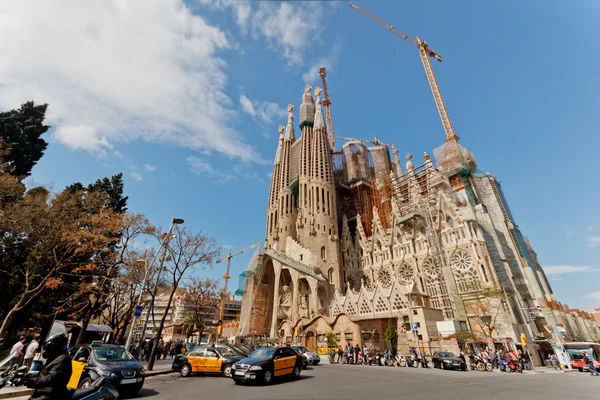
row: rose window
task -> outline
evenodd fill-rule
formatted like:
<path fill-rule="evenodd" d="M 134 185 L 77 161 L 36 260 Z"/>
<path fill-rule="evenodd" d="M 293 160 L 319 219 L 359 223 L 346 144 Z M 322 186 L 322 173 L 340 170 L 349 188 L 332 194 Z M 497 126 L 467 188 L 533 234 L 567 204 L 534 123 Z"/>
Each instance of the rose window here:
<path fill-rule="evenodd" d="M 392 283 L 392 278 L 388 270 L 386 269 L 381 269 L 378 274 L 378 278 L 380 283 L 385 287 L 389 287 Z"/>
<path fill-rule="evenodd" d="M 481 282 L 474 266 L 473 258 L 469 253 L 459 248 L 454 254 L 452 258 L 452 270 L 460 292 L 468 292 L 481 289 Z"/>

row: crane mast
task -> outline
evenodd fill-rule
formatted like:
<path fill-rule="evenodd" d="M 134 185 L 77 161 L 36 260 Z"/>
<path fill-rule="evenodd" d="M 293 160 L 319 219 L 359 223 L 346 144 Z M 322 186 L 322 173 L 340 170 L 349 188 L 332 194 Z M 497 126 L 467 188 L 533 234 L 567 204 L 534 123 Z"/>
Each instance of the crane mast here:
<path fill-rule="evenodd" d="M 228 280 L 231 278 L 229 274 L 230 270 L 230 260 L 234 257 L 260 245 L 263 242 L 261 241 L 245 248 L 234 253 L 229 252 L 227 256 L 220 259 L 216 260 L 217 265 L 226 259 L 226 271 L 223 277 L 224 283 L 222 290 L 221 297 L 221 301 L 219 317 L 219 324 L 217 327 L 217 337 L 220 338 L 222 331 L 222 324 L 224 316 L 225 306 L 225 299 L 227 292 Z"/>
<path fill-rule="evenodd" d="M 349 5 L 359 12 L 395 34 L 406 40 L 418 48 L 421 59 L 434 99 L 446 136 L 447 141 L 460 139 L 455 133 L 449 116 L 435 76 L 429 58 L 433 58 L 440 62 L 442 61 L 442 57 L 428 47 L 427 43 L 417 38 L 413 38 L 391 26 L 376 16 L 363 9 L 350 1 Z"/>
<path fill-rule="evenodd" d="M 319 74 L 322 80 L 322 84 L 324 93 L 324 99 L 323 104 L 325 105 L 327 114 L 326 119 L 328 127 L 328 133 L 332 148 L 332 152 L 336 150 L 334 130 L 333 129 L 330 106 L 331 102 L 329 95 L 326 80 L 326 70 L 324 66 L 319 68 Z"/>

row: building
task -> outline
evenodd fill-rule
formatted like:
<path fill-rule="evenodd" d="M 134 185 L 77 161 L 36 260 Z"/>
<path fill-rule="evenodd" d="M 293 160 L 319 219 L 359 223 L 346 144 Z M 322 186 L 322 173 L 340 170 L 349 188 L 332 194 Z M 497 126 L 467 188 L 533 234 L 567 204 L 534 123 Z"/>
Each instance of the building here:
<path fill-rule="evenodd" d="M 427 352 L 443 339 L 437 328 L 439 321 L 453 321 L 452 326 L 465 327 L 486 344 L 513 347 L 520 343 L 524 333 L 531 354 L 536 354 L 537 343 L 548 341 L 547 325 L 564 324 L 573 335 L 590 340 L 600 337 L 589 314 L 566 308 L 558 303 L 531 245 L 521 232 L 511 212 L 499 182 L 493 175 L 481 172 L 472 153 L 458 143 L 459 137 L 450 137 L 433 152 L 438 167 L 426 152 L 419 166 L 408 153 L 405 165 L 401 165 L 396 147 L 375 141 L 349 140 L 337 151 L 328 135 L 323 115 L 319 88 L 315 90 L 316 102 L 307 85 L 303 94 L 299 115 L 300 138 L 296 138 L 293 109 L 290 104 L 287 127 L 280 126 L 267 209 L 265 248 L 253 257 L 236 294 L 243 296 L 239 335 L 257 334 L 291 342 L 301 340 L 313 349 L 325 345 L 325 333 L 334 332 L 340 344 L 371 344 L 386 347 L 384 333 L 390 319 L 397 326 L 398 344 L 402 349 L 415 344 Z"/>
<path fill-rule="evenodd" d="M 185 293 L 185 289 L 181 288 L 176 291 L 172 303 L 167 313 L 163 330 L 163 339 L 170 340 L 187 339 L 187 333 L 183 328 L 183 322 L 194 310 L 194 306 L 186 298 Z M 145 337 L 147 338 L 154 337 L 159 326 L 161 319 L 165 314 L 170 292 L 170 288 L 162 288 L 157 295 L 154 304 L 154 321 L 151 312 L 147 325 Z M 241 311 L 241 301 L 229 296 L 225 301 L 225 311 L 223 321 L 234 321 L 239 318 Z M 206 319 L 206 328 L 211 327 L 215 325 L 219 319 L 220 303 L 216 302 L 217 305 L 203 311 L 209 315 Z M 140 339 L 146 315 L 150 311 L 150 307 L 146 306 L 136 325 L 135 334 L 136 339 Z"/>

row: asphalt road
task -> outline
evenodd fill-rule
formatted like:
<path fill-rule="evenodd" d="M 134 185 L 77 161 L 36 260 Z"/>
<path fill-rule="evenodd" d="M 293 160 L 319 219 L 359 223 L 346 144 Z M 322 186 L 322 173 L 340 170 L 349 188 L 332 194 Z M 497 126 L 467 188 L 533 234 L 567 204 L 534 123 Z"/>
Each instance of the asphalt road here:
<path fill-rule="evenodd" d="M 197 399 L 236 400 L 289 399 L 300 400 L 340 399 L 349 400 L 406 398 L 412 400 L 429 399 L 454 400 L 494 400 L 508 400 L 593 399 L 597 400 L 600 387 L 600 377 L 592 377 L 586 373 L 563 373 L 525 374 L 470 371 L 466 372 L 403 368 L 323 364 L 304 370 L 299 381 L 284 380 L 268 386 L 257 386 L 235 385 L 231 379 L 213 376 L 194 376 L 182 379 L 177 373 L 148 378 L 144 387 L 136 397 L 150 400 L 167 399 Z"/>

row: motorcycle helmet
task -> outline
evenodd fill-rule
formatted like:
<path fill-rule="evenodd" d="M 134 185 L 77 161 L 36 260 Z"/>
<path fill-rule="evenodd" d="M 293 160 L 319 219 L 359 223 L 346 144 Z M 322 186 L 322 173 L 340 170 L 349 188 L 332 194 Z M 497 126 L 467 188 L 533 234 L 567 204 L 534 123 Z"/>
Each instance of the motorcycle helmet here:
<path fill-rule="evenodd" d="M 58 333 L 49 337 L 45 342 L 44 348 L 43 357 L 47 359 L 56 357 L 64 351 L 65 351 L 68 343 L 68 336 L 64 333 Z"/>

